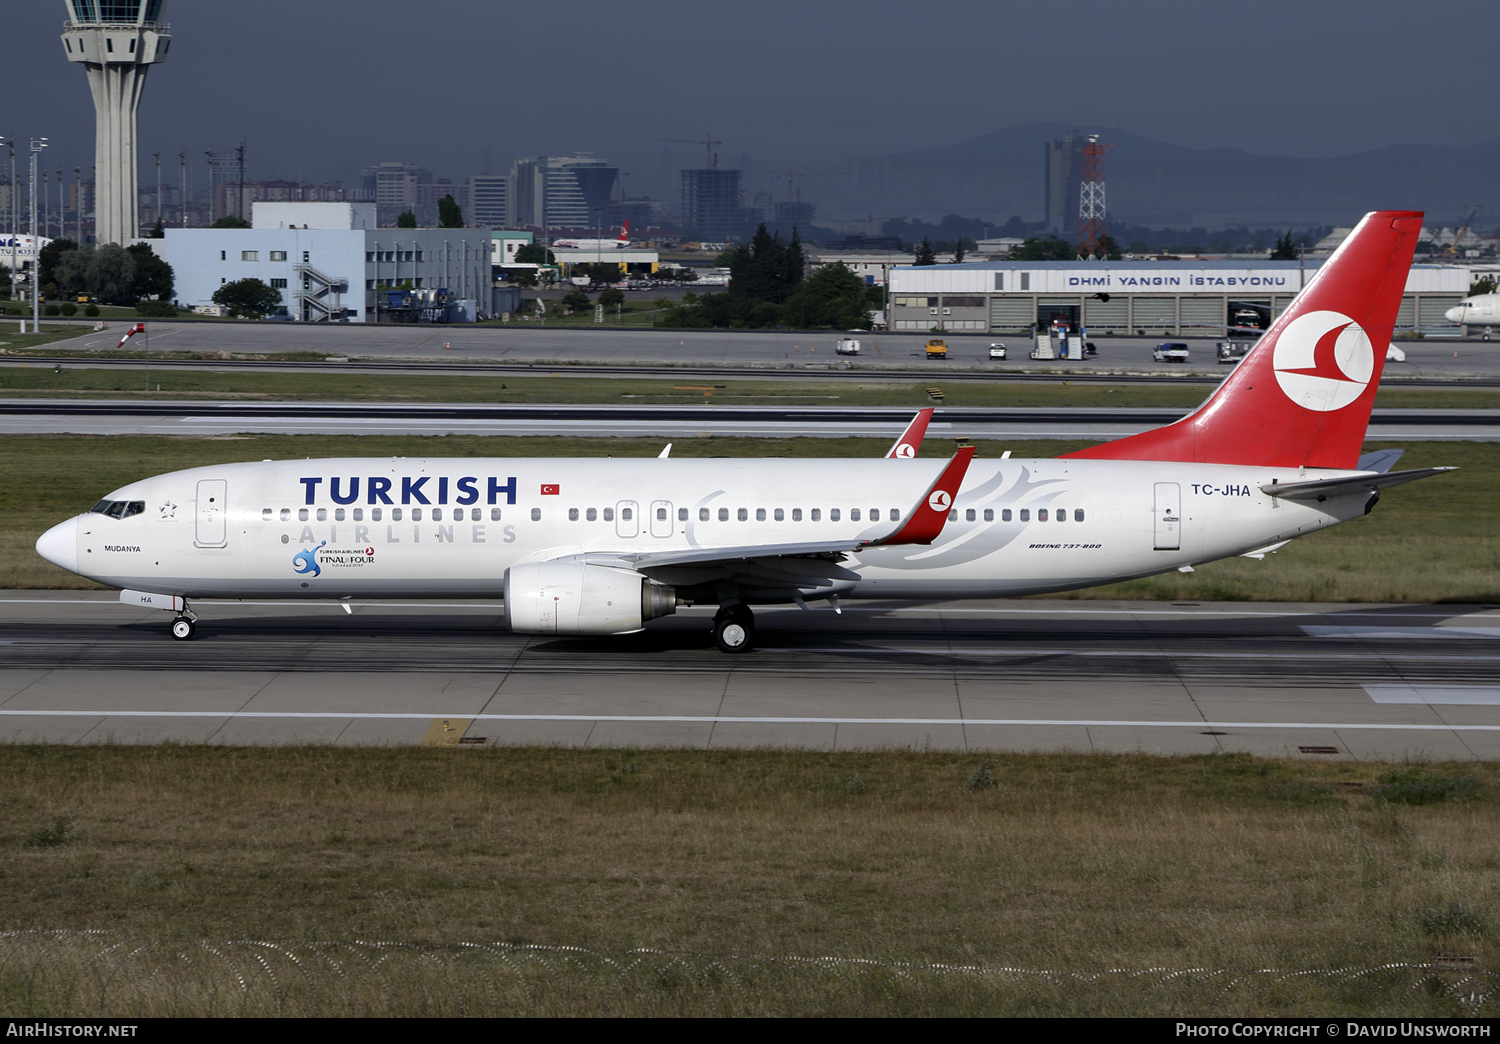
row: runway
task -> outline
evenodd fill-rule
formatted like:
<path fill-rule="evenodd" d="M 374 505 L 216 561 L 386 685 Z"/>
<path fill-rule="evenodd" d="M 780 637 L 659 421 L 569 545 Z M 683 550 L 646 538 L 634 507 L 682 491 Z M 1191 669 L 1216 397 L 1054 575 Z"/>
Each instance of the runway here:
<path fill-rule="evenodd" d="M 664 405 L 638 406 L 239 402 L 176 400 L 5 399 L 0 401 L 0 434 L 77 434 L 226 435 L 241 434 L 497 435 L 647 437 L 895 437 L 903 430 L 915 411 L 903 408 Z M 987 439 L 1067 438 L 1105 441 L 1168 424 L 1184 416 L 1185 410 L 1152 408 L 938 408 L 929 429 L 929 437 Z M 1367 436 L 1372 439 L 1500 441 L 1500 410 L 1376 409 Z"/>
<path fill-rule="evenodd" d="M 1231 751 L 1325 758 L 1500 757 L 1500 607 L 1019 601 L 913 604 L 852 603 L 841 616 L 825 608 L 758 610 L 758 649 L 744 657 L 718 654 L 708 636 L 709 610 L 686 609 L 639 634 L 601 639 L 550 639 L 509 634 L 498 602 L 354 603 L 352 616 L 330 603 L 198 603 L 198 639 L 180 644 L 167 635 L 168 614 L 121 606 L 112 592 L 0 592 L 0 733 L 13 742 L 279 744 L 283 743 L 743 747 L 1145 751 L 1159 753 Z"/>
<path fill-rule="evenodd" d="M 1092 337 L 1099 354 L 1081 361 L 1033 362 L 1026 357 L 1032 344 L 1027 336 L 943 334 L 950 351 L 947 360 L 927 361 L 923 346 L 932 333 L 684 330 L 598 326 L 551 327 L 533 324 L 446 326 L 396 324 L 182 321 L 148 321 L 146 338 L 132 338 L 123 351 L 192 352 L 261 355 L 308 352 L 375 362 L 422 361 L 458 365 L 481 363 L 542 366 L 624 365 L 699 370 L 828 370 L 846 365 L 881 376 L 891 369 L 929 377 L 964 369 L 1000 376 L 1018 372 L 1143 374 L 1169 377 L 1191 373 L 1222 376 L 1230 368 L 1216 364 L 1215 337 Z M 1452 338 L 1400 342 L 1407 361 L 1387 364 L 1387 378 L 1500 379 L 1500 345 Z M 54 350 L 114 351 L 126 324 L 116 321 L 103 333 L 80 329 L 78 337 L 49 345 Z M 1165 339 L 1190 345 L 1189 364 L 1153 362 L 1152 347 Z M 843 336 L 858 337 L 863 349 L 858 357 L 835 356 L 834 343 Z M 1005 343 L 1011 355 L 1005 362 L 988 359 L 990 343 Z"/>

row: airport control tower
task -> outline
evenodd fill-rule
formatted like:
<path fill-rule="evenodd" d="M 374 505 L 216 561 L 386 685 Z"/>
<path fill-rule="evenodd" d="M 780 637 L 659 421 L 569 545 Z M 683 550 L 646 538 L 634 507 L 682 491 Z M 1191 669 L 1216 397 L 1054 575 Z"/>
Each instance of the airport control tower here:
<path fill-rule="evenodd" d="M 170 45 L 169 25 L 161 19 L 166 0 L 65 0 L 69 16 L 62 39 L 70 62 L 82 63 L 87 73 L 96 111 L 96 154 L 95 221 L 97 242 L 127 245 L 138 235 L 138 206 L 136 142 L 137 110 L 149 66 L 164 60 Z"/>

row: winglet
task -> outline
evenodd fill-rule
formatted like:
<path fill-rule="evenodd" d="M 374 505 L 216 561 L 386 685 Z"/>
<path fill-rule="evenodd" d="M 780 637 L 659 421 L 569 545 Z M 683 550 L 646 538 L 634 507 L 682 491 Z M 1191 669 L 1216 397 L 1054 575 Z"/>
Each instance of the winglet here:
<path fill-rule="evenodd" d="M 931 407 L 919 410 L 902 434 L 891 447 L 885 458 L 914 458 L 920 449 L 925 433 L 934 411 Z"/>
<path fill-rule="evenodd" d="M 968 467 L 975 453 L 975 446 L 966 446 L 960 448 L 946 467 L 908 515 L 904 526 L 891 537 L 868 542 L 872 545 L 917 544 L 931 544 L 941 532 L 948 518 L 949 512 L 963 481 Z"/>

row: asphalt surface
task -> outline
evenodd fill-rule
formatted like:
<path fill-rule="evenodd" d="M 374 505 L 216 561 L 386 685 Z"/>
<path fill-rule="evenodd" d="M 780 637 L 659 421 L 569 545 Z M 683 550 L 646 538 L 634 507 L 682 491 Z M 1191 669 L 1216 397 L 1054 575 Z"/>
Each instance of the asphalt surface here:
<path fill-rule="evenodd" d="M 1172 753 L 1232 751 L 1325 758 L 1492 758 L 1500 756 L 1500 607 L 1001 601 L 921 605 L 855 602 L 840 616 L 827 609 L 758 611 L 757 649 L 743 657 L 720 654 L 711 646 L 708 610 L 685 610 L 634 635 L 600 639 L 547 639 L 509 634 L 498 602 L 355 603 L 352 616 L 325 603 L 198 603 L 198 638 L 184 644 L 167 636 L 169 614 L 121 606 L 112 593 L 0 592 L 0 734 L 13 742 L 448 744 L 619 746 L 1104 750 Z"/>
<path fill-rule="evenodd" d="M 248 432 L 284 434 L 437 434 L 657 437 L 891 437 L 899 435 L 914 414 L 911 408 L 662 405 L 618 406 L 345 403 L 98 400 L 0 399 L 0 435 L 42 433 L 220 435 Z M 928 430 L 937 439 L 964 437 L 979 439 L 1064 438 L 1106 440 L 1172 423 L 1187 411 L 1155 408 L 940 408 Z M 1500 441 L 1500 410 L 1377 409 L 1368 433 L 1371 439 Z"/>
<path fill-rule="evenodd" d="M 423 361 L 459 365 L 478 362 L 544 366 L 599 365 L 664 366 L 695 369 L 828 369 L 847 365 L 858 371 L 902 370 L 925 376 L 968 369 L 996 375 L 1025 372 L 1118 373 L 1172 376 L 1188 373 L 1221 374 L 1228 368 L 1217 364 L 1213 337 L 1169 338 L 1190 344 L 1190 363 L 1154 363 L 1151 350 L 1162 338 L 1093 338 L 1099 354 L 1084 361 L 1031 362 L 1028 338 L 996 335 L 729 331 L 676 331 L 603 327 L 565 328 L 520 323 L 512 327 L 151 321 L 147 336 L 132 338 L 124 350 L 256 354 L 316 352 L 372 361 Z M 1388 376 L 1455 379 L 1477 377 L 1500 379 L 1500 341 L 1436 339 L 1400 343 L 1408 361 L 1388 364 Z M 128 324 L 116 320 L 104 333 L 86 332 L 50 347 L 69 350 L 113 350 Z M 927 361 L 923 348 L 929 336 L 943 336 L 951 349 L 945 361 Z M 834 344 L 843 335 L 860 339 L 863 353 L 857 358 L 835 356 Z M 1011 357 L 1003 362 L 988 359 L 990 343 L 1006 343 Z M 0 324 L 0 347 L 4 339 L 4 324 Z"/>

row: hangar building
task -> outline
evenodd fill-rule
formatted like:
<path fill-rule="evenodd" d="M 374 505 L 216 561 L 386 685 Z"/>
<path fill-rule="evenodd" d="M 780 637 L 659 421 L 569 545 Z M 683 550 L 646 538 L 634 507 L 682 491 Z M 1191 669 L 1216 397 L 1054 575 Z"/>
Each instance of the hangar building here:
<path fill-rule="evenodd" d="M 1005 261 L 895 268 L 890 272 L 890 330 L 1018 334 L 1062 320 L 1097 335 L 1179 336 L 1196 333 L 1207 336 L 1226 325 L 1265 327 L 1282 312 L 1317 269 L 1319 262 L 1195 261 L 1046 262 Z M 1450 325 L 1443 314 L 1467 293 L 1471 280 L 1468 267 L 1413 264 L 1396 327 Z"/>

